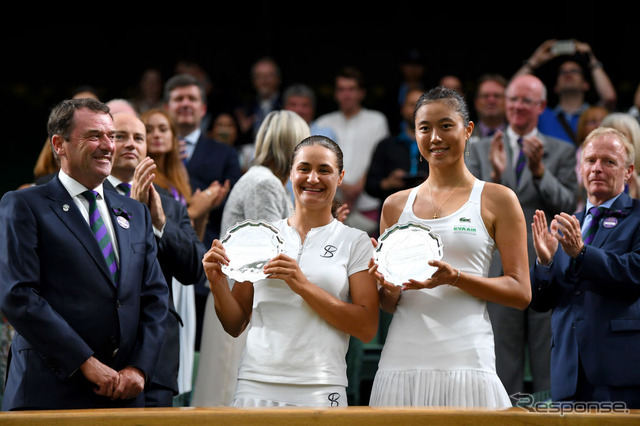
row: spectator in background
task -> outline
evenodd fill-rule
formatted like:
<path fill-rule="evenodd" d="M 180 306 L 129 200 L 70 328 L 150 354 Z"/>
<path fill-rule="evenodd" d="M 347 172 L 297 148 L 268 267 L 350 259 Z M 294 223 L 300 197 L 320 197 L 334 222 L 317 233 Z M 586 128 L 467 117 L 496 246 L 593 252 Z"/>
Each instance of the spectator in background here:
<path fill-rule="evenodd" d="M 111 174 L 104 183 L 105 190 L 118 192 L 145 204 L 149 209 L 158 247 L 158 260 L 166 281 L 170 289 L 169 296 L 169 312 L 165 320 L 165 334 L 159 352 L 157 365 L 145 389 L 145 407 L 173 407 L 174 396 L 191 391 L 191 373 L 185 390 L 185 382 L 179 383 L 180 367 L 187 367 L 186 373 L 193 372 L 193 349 L 185 351 L 184 345 L 193 345 L 194 341 L 182 341 L 180 335 L 181 329 L 187 321 L 179 312 L 176 305 L 182 301 L 181 287 L 187 287 L 193 295 L 193 284 L 202 280 L 204 273 L 201 260 L 207 250 L 201 242 L 191 224 L 186 207 L 169 193 L 155 187 L 154 182 L 157 168 L 155 162 L 147 156 L 146 126 L 136 115 L 128 113 L 116 113 L 113 117 L 116 130 L 114 158 Z M 183 352 L 190 353 L 190 359 L 186 360 L 180 357 Z M 188 361 L 188 365 L 181 366 L 181 361 Z M 194 305 L 187 314 L 193 315 Z M 189 301 L 193 304 L 193 296 Z"/>
<path fill-rule="evenodd" d="M 316 121 L 318 127 L 331 127 L 337 136 L 337 142 L 343 151 L 345 166 L 347 173 L 341 187 L 342 201 L 349 206 L 351 212 L 346 220 L 346 224 L 365 231 L 373 236 L 377 235 L 379 224 L 379 208 L 381 200 L 370 196 L 364 189 L 366 180 L 366 176 L 374 150 L 378 143 L 390 134 L 387 120 L 385 115 L 379 111 L 371 110 L 363 106 L 366 93 L 364 78 L 360 70 L 354 67 L 345 67 L 339 71 L 335 77 L 334 98 L 338 105 L 338 110 L 320 116 Z"/>
<path fill-rule="evenodd" d="M 600 126 L 614 128 L 621 132 L 634 147 L 635 156 L 632 160 L 634 164 L 634 171 L 627 180 L 625 188 L 625 192 L 632 198 L 640 198 L 640 189 L 638 172 L 640 165 L 640 123 L 629 113 L 617 112 L 613 112 L 604 117 L 601 122 Z"/>
<path fill-rule="evenodd" d="M 412 89 L 407 92 L 405 101 L 400 110 L 401 115 L 406 125 L 402 126 L 404 130 L 393 136 L 380 141 L 374 152 L 367 175 L 366 186 L 367 193 L 374 197 L 383 200 L 392 194 L 400 190 L 419 185 L 428 176 L 429 164 L 422 157 L 419 151 L 415 136 L 414 109 L 423 92 L 421 89 Z"/>
<path fill-rule="evenodd" d="M 525 62 L 515 75 L 532 74 L 548 62 L 557 58 L 561 61 L 558 69 L 556 81 L 553 89 L 558 98 L 558 104 L 554 107 L 547 106 L 540 117 L 538 127 L 544 134 L 562 139 L 577 145 L 577 123 L 581 114 L 585 111 L 588 106 L 587 95 L 591 88 L 590 80 L 597 94 L 597 100 L 594 104 L 603 106 L 611 111 L 615 110 L 617 99 L 617 93 L 601 62 L 596 58 L 589 44 L 575 40 L 560 40 L 551 39 L 543 42 Z M 590 74 L 586 74 L 587 69 Z"/>
<path fill-rule="evenodd" d="M 315 92 L 309 86 L 299 83 L 288 86 L 283 93 L 283 109 L 290 110 L 295 112 L 306 121 L 309 126 L 312 135 L 322 135 L 336 141 L 337 137 L 331 127 L 319 127 L 315 121 L 316 107 L 316 99 Z"/>
<path fill-rule="evenodd" d="M 506 114 L 508 125 L 505 131 L 469 144 L 469 154 L 466 159 L 470 171 L 480 179 L 505 185 L 512 189 L 518 197 L 527 221 L 527 231 L 529 267 L 535 263 L 535 255 L 531 233 L 531 223 L 536 210 L 543 210 L 549 219 L 563 211 L 574 211 L 576 204 L 577 183 L 575 177 L 575 148 L 564 141 L 545 135 L 537 128 L 538 118 L 546 106 L 546 88 L 540 79 L 530 74 L 513 77 L 506 90 Z M 551 343 L 550 314 L 537 312 L 530 309 L 519 310 L 490 302 L 488 306 L 494 332 L 497 371 L 509 395 L 525 391 L 524 375 L 526 354 L 528 350 L 531 369 L 533 393 L 546 392 L 550 389 L 549 350 Z M 489 272 L 489 277 L 502 275 L 501 257 L 505 253 L 499 252 L 494 255 Z"/>
<path fill-rule="evenodd" d="M 397 92 L 393 92 L 394 98 L 387 103 L 389 107 L 389 111 L 383 111 L 386 115 L 391 129 L 395 131 L 402 132 L 406 123 L 401 114 L 398 114 L 404 104 L 408 92 L 414 89 L 421 90 L 423 93 L 426 89 L 426 73 L 427 67 L 425 57 L 418 48 L 409 48 L 403 55 L 399 61 L 398 66 L 400 74 L 400 81 Z"/>
<path fill-rule="evenodd" d="M 202 240 L 206 224 L 211 210 L 220 204 L 219 197 L 226 196 L 223 187 L 216 182 L 208 187 L 205 191 L 197 190 L 193 192 L 190 185 L 188 174 L 180 156 L 176 129 L 167 112 L 162 109 L 151 109 L 144 113 L 141 118 L 146 127 L 147 154 L 156 165 L 154 183 L 159 192 L 164 192 L 180 203 L 186 206 L 189 218 L 198 238 Z M 193 367 L 197 326 L 195 300 L 195 285 L 184 285 L 178 280 L 168 281 L 173 291 L 173 297 L 176 311 L 182 321 L 182 325 L 179 330 L 180 338 L 180 367 L 178 371 L 178 389 L 180 394 L 174 402 L 179 405 L 188 405 L 193 382 Z"/>
<path fill-rule="evenodd" d="M 110 109 L 112 114 L 122 113 L 126 113 L 131 114 L 138 116 L 139 115 L 137 111 L 133 105 L 129 100 L 122 98 L 114 98 L 106 102 Z"/>
<path fill-rule="evenodd" d="M 242 140 L 246 143 L 253 143 L 256 134 L 263 120 L 269 112 L 276 110 L 281 109 L 282 103 L 280 88 L 282 81 L 282 77 L 280 68 L 274 59 L 270 57 L 262 57 L 255 62 L 251 68 L 251 82 L 254 92 L 254 98 L 242 107 L 236 109 L 235 114 L 240 128 Z"/>
<path fill-rule="evenodd" d="M 181 59 L 176 62 L 174 69 L 174 75 L 183 74 L 187 74 L 193 76 L 199 83 L 203 93 L 203 101 L 206 107 L 204 114 L 200 120 L 200 127 L 202 131 L 206 133 L 210 128 L 213 118 L 216 113 L 214 108 L 211 107 L 215 102 L 211 98 L 214 86 L 209 74 L 199 62 L 188 59 Z"/>
<path fill-rule="evenodd" d="M 633 105 L 629 108 L 628 112 L 633 115 L 636 119 L 640 121 L 640 84 L 638 84 L 634 93 L 633 101 Z"/>
<path fill-rule="evenodd" d="M 210 130 L 209 131 L 208 136 L 213 139 L 231 146 L 236 146 L 236 142 L 238 141 L 239 127 L 235 118 L 230 112 L 221 112 L 215 117 Z"/>
<path fill-rule="evenodd" d="M 578 184 L 578 191 L 576 211 L 583 209 L 586 201 L 586 190 L 582 183 L 582 177 L 580 172 L 582 151 L 582 145 L 589 133 L 599 126 L 602 121 L 610 112 L 605 107 L 599 106 L 589 106 L 581 115 L 577 127 L 577 136 L 578 144 L 576 148 L 576 177 Z"/>
<path fill-rule="evenodd" d="M 80 85 L 71 90 L 71 99 L 86 98 L 90 98 L 99 99 L 99 91 L 94 87 L 90 85 Z"/>
<path fill-rule="evenodd" d="M 162 101 L 164 80 L 161 71 L 157 68 L 152 67 L 144 70 L 141 75 L 137 86 L 135 95 L 130 101 L 133 106 L 138 113 L 141 114 L 151 109 L 162 108 Z"/>
<path fill-rule="evenodd" d="M 448 74 L 441 77 L 439 81 L 439 85 L 456 91 L 464 96 L 465 95 L 464 86 L 462 80 L 456 75 Z"/>
<path fill-rule="evenodd" d="M 474 103 L 476 118 L 474 121 L 475 125 L 470 142 L 473 142 L 481 138 L 492 136 L 499 130 L 504 131 L 506 127 L 505 104 L 505 93 L 508 82 L 501 74 L 484 74 L 479 78 Z"/>
<path fill-rule="evenodd" d="M 186 156 L 185 161 L 191 187 L 194 192 L 203 192 L 208 195 L 214 195 L 219 204 L 210 211 L 204 232 L 203 241 L 206 247 L 210 247 L 213 240 L 219 237 L 222 213 L 228 192 L 242 175 L 236 150 L 232 147 L 207 137 L 202 128 L 202 120 L 207 111 L 206 94 L 200 80 L 189 74 L 179 74 L 170 78 L 165 84 L 164 98 L 165 108 L 176 128 L 178 138 L 184 140 L 186 144 Z M 196 322 L 197 328 L 195 349 L 199 350 L 202 323 L 206 301 L 209 289 L 205 281 L 195 285 L 196 301 Z M 222 188 L 215 195 L 209 188 L 213 184 Z"/>
<path fill-rule="evenodd" d="M 419 49 L 413 48 L 405 53 L 398 66 L 401 73 L 402 78 L 397 95 L 397 105 L 401 108 L 405 101 L 408 91 L 415 89 L 420 90 L 424 92 L 425 88 L 425 78 L 426 66 L 424 57 Z"/>

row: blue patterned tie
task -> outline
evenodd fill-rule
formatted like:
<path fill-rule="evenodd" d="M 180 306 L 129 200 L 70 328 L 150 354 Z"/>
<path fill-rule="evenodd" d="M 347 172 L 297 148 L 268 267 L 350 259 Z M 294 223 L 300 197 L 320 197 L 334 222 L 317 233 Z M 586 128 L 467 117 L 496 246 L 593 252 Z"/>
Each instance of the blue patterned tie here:
<path fill-rule="evenodd" d="M 518 157 L 516 163 L 516 169 L 515 167 L 516 177 L 517 183 L 519 183 L 521 176 L 526 164 L 526 157 L 524 153 L 522 147 L 523 139 L 521 136 L 517 141 L 520 148 Z"/>
<path fill-rule="evenodd" d="M 118 284 L 118 270 L 113 245 L 105 224 L 97 207 L 97 203 L 96 201 L 98 193 L 95 191 L 86 191 L 81 194 L 89 201 L 89 224 L 98 242 L 103 255 L 105 259 L 113 280 L 116 285 Z"/>
<path fill-rule="evenodd" d="M 117 187 L 122 191 L 125 196 L 130 197 L 131 188 L 131 184 L 123 182 L 117 185 Z"/>
<path fill-rule="evenodd" d="M 604 209 L 597 207 L 592 207 L 589 209 L 589 213 L 592 217 L 591 222 L 587 224 L 587 225 L 583 231 L 583 240 L 584 244 L 590 244 L 593 240 L 598 227 L 598 223 L 600 218 L 604 215 Z"/>

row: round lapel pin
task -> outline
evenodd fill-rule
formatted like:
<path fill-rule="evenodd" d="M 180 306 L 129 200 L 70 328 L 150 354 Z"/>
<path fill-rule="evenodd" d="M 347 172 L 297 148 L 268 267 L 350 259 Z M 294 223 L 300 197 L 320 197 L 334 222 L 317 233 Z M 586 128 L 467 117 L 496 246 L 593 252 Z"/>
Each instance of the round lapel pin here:
<path fill-rule="evenodd" d="M 69 211 L 70 208 L 68 204 L 64 204 L 62 207 L 63 211 L 65 212 Z"/>
<path fill-rule="evenodd" d="M 613 217 L 608 217 L 603 220 L 603 226 L 606 228 L 611 228 L 615 227 L 618 223 L 618 222 L 617 218 Z"/>
<path fill-rule="evenodd" d="M 121 216 L 118 216 L 117 219 L 117 223 L 124 229 L 128 229 L 130 225 L 128 220 L 125 218 Z"/>

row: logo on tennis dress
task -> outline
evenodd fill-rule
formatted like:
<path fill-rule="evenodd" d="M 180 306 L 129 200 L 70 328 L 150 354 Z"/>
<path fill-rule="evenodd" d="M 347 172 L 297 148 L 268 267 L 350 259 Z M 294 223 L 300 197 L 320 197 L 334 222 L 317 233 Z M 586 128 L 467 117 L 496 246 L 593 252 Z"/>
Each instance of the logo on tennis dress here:
<path fill-rule="evenodd" d="M 337 251 L 337 247 L 336 247 L 332 245 L 326 245 L 324 248 L 325 251 L 323 255 L 322 253 L 320 256 L 325 258 L 329 258 L 333 257 L 335 252 Z"/>
<path fill-rule="evenodd" d="M 338 400 L 340 396 L 340 394 L 336 392 L 335 392 L 328 394 L 328 399 L 331 403 L 331 407 L 338 406 L 340 405 Z"/>
<path fill-rule="evenodd" d="M 460 217 L 459 220 L 460 224 L 456 225 L 453 226 L 453 233 L 476 234 L 476 231 L 477 233 L 476 227 L 471 224 L 471 219 L 466 217 Z"/>

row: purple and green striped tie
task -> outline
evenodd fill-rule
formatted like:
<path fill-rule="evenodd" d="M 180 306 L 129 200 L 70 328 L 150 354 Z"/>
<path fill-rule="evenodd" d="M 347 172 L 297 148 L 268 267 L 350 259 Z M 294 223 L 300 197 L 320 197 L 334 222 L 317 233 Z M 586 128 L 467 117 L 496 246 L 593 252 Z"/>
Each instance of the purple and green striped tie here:
<path fill-rule="evenodd" d="M 523 139 L 521 136 L 517 141 L 520 148 L 515 170 L 517 183 L 519 183 L 521 176 L 526 164 L 526 157 L 524 153 L 522 147 Z"/>
<path fill-rule="evenodd" d="M 86 191 L 81 194 L 89 201 L 89 223 L 92 231 L 98 242 L 103 255 L 105 259 L 113 280 L 116 285 L 118 284 L 118 270 L 113 245 L 105 224 L 97 207 L 97 203 L 96 201 L 98 193 L 95 191 Z"/>
<path fill-rule="evenodd" d="M 599 219 L 603 216 L 604 210 L 598 207 L 592 207 L 589 209 L 589 213 L 591 216 L 591 220 L 583 231 L 583 240 L 584 244 L 590 244 L 593 240 L 599 224 Z"/>

